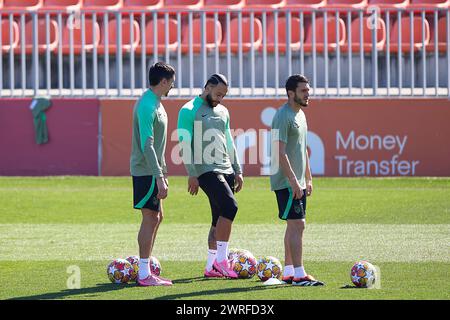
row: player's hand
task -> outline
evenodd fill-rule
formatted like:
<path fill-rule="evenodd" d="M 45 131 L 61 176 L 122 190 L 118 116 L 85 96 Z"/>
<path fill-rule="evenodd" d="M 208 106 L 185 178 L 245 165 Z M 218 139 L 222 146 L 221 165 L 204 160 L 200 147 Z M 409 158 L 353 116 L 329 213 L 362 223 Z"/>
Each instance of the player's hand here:
<path fill-rule="evenodd" d="M 197 195 L 199 187 L 199 183 L 197 177 L 189 177 L 188 182 L 188 192 L 192 195 Z"/>
<path fill-rule="evenodd" d="M 313 188 L 312 180 L 310 180 L 306 182 L 306 195 L 309 196 L 312 194 Z"/>
<path fill-rule="evenodd" d="M 157 183 L 158 191 L 157 198 L 161 200 L 166 198 L 168 193 L 168 186 L 166 183 L 166 179 L 163 177 L 158 177 L 157 179 Z"/>
<path fill-rule="evenodd" d="M 291 187 L 293 194 L 293 198 L 296 199 L 301 199 L 303 196 L 303 191 L 299 184 L 297 179 L 295 178 L 297 177 L 293 177 L 289 179 L 289 183 Z"/>
<path fill-rule="evenodd" d="M 235 192 L 238 193 L 242 188 L 244 182 L 243 177 L 243 175 L 241 174 L 239 174 L 235 176 Z"/>

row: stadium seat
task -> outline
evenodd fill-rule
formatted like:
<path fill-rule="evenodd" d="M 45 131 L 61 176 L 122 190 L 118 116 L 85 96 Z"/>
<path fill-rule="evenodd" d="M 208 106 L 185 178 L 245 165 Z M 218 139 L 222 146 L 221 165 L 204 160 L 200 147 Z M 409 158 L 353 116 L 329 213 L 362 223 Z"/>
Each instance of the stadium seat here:
<path fill-rule="evenodd" d="M 297 17 L 291 17 L 291 31 L 290 48 L 294 51 L 299 50 L 301 42 L 300 39 L 300 35 L 304 39 L 304 29 L 300 31 L 300 19 Z M 283 54 L 286 52 L 287 44 L 286 40 L 287 32 L 287 17 L 279 17 L 278 20 L 278 51 Z M 270 19 L 268 23 L 267 30 L 267 51 L 272 54 L 275 50 L 275 32 L 274 25 L 275 27 L 274 19 Z"/>
<path fill-rule="evenodd" d="M 94 47 L 99 45 L 101 37 L 100 30 L 99 21 L 94 22 L 91 18 L 85 18 L 85 43 L 84 50 L 88 52 L 92 51 Z M 83 26 L 79 25 L 73 29 L 73 40 L 74 54 L 79 54 L 82 50 L 82 27 Z M 70 24 L 66 23 L 64 26 L 62 38 L 62 50 L 63 54 L 70 54 Z M 94 31 L 95 33 L 95 43 L 94 40 Z"/>
<path fill-rule="evenodd" d="M 203 3 L 203 0 L 165 0 L 165 5 L 163 5 L 169 9 L 196 9 L 202 7 Z"/>
<path fill-rule="evenodd" d="M 371 18 L 367 16 L 362 18 L 363 40 L 363 52 L 367 53 L 371 53 L 373 48 L 372 39 L 372 30 L 369 24 L 374 22 L 368 19 Z M 360 52 L 360 25 L 361 19 L 358 17 L 352 21 L 351 26 L 351 47 L 352 53 L 359 54 Z M 377 36 L 376 49 L 379 51 L 383 50 L 386 42 L 386 25 L 383 19 L 378 18 L 378 23 L 376 32 Z M 349 41 L 347 33 L 347 43 L 340 49 L 344 52 L 348 52 L 348 47 Z"/>
<path fill-rule="evenodd" d="M 298 9 L 312 9 L 325 7 L 327 3 L 327 0 L 286 0 L 286 4 L 285 4 L 284 8 L 293 10 Z"/>
<path fill-rule="evenodd" d="M 401 51 L 410 53 L 411 49 L 410 40 L 411 40 L 410 17 L 408 16 L 402 16 L 400 23 L 397 19 L 391 28 L 390 41 L 390 52 L 398 52 L 399 48 L 398 45 L 399 35 L 398 28 L 400 24 L 401 30 Z M 414 16 L 413 21 L 413 45 L 414 51 L 422 50 L 422 18 L 419 16 Z M 425 18 L 424 22 L 425 30 L 425 35 L 424 44 L 427 45 L 429 44 L 430 36 L 430 30 L 428 21 Z"/>
<path fill-rule="evenodd" d="M 124 17 L 121 19 L 122 35 L 122 44 L 121 46 L 122 52 L 129 52 L 137 49 L 140 42 L 140 30 L 139 25 L 137 21 L 132 21 L 132 23 L 128 17 Z M 116 19 L 112 19 L 108 21 L 108 44 L 109 54 L 115 54 L 117 49 L 116 41 L 117 29 L 117 23 Z M 102 30 L 101 35 L 101 39 L 100 43 L 98 47 L 98 53 L 105 53 L 105 43 L 104 30 Z M 133 28 L 133 42 L 134 43 L 130 44 L 131 40 L 130 35 L 131 28 Z"/>
<path fill-rule="evenodd" d="M 52 53 L 56 50 L 58 43 L 58 26 L 56 20 L 50 19 L 49 21 L 50 35 L 49 44 L 47 47 L 46 32 L 47 29 L 46 24 L 46 19 L 42 18 L 38 18 L 38 50 L 40 53 L 45 52 L 49 49 Z M 27 54 L 31 54 L 33 51 L 33 31 L 34 27 L 33 20 L 29 20 L 25 25 L 25 50 Z"/>
<path fill-rule="evenodd" d="M 2 44 L 1 48 L 3 52 L 7 52 L 11 49 L 13 50 L 17 48 L 19 44 L 19 27 L 17 23 L 13 20 L 11 25 L 9 20 L 7 17 L 3 17 L 1 23 L 1 28 L 2 34 L 1 36 Z M 10 37 L 10 27 L 12 27 L 13 35 L 12 40 Z"/>
<path fill-rule="evenodd" d="M 43 3 L 43 0 L 3 0 L 3 8 L 7 10 L 24 10 L 33 11 L 38 9 L 42 7 Z"/>
<path fill-rule="evenodd" d="M 164 6 L 164 1 L 162 0 L 124 0 L 124 4 L 123 9 L 126 10 L 151 10 L 158 9 Z"/>
<path fill-rule="evenodd" d="M 410 2 L 410 0 L 369 0 L 368 7 L 378 7 L 381 9 L 387 9 L 404 8 L 408 6 Z"/>
<path fill-rule="evenodd" d="M 237 17 L 230 20 L 230 49 L 232 53 L 238 53 L 239 49 L 238 36 L 239 38 L 239 20 Z M 242 17 L 242 51 L 247 52 L 251 50 L 252 43 L 250 37 L 251 37 L 250 30 L 250 17 Z M 258 50 L 260 48 L 262 41 L 262 25 L 260 20 L 255 17 L 254 20 L 254 31 L 253 46 L 254 50 Z M 226 25 L 224 25 L 225 35 L 222 40 L 222 43 L 219 48 L 222 53 L 227 53 L 227 34 Z"/>
<path fill-rule="evenodd" d="M 439 17 L 437 27 L 434 26 L 434 20 L 430 20 L 433 27 L 431 28 L 430 37 L 430 41 L 426 48 L 427 52 L 434 52 L 435 48 L 435 38 L 436 30 L 437 28 L 438 43 L 437 41 L 438 47 L 438 51 L 442 53 L 448 52 L 447 51 L 447 33 L 449 29 L 447 26 L 446 17 L 444 16 L 440 18 Z"/>
<path fill-rule="evenodd" d="M 356 8 L 364 8 L 367 6 L 368 0 L 327 0 L 327 4 L 326 7 L 332 9 L 337 9 Z"/>
<path fill-rule="evenodd" d="M 62 10 L 66 11 L 77 10 L 81 8 L 82 4 L 82 0 L 44 0 L 44 3 L 42 9 L 47 10 Z"/>
<path fill-rule="evenodd" d="M 273 9 L 280 8 L 284 7 L 286 0 L 246 0 L 246 2 L 245 7 L 250 8 L 266 9 L 267 8 Z"/>
<path fill-rule="evenodd" d="M 215 24 L 214 18 L 206 18 L 206 37 L 205 42 L 207 51 L 211 51 L 221 44 L 222 38 L 222 27 L 218 19 Z M 202 36 L 201 32 L 202 28 L 202 19 L 193 19 L 192 27 L 193 53 L 200 53 L 202 48 Z M 190 32 L 188 24 L 185 24 L 182 31 L 182 53 L 189 53 L 189 34 Z M 216 30 L 217 37 L 216 39 L 214 30 Z"/>
<path fill-rule="evenodd" d="M 158 18 L 157 21 L 157 50 L 158 54 L 164 54 L 166 49 L 168 47 L 171 52 L 175 51 L 178 47 L 177 32 L 178 28 L 178 24 L 177 20 L 172 18 L 168 19 L 169 25 L 168 27 L 169 31 L 169 37 L 168 46 L 165 45 L 165 40 L 166 24 L 164 18 Z M 145 35 L 145 45 L 147 54 L 153 54 L 155 49 L 154 44 L 154 24 L 153 20 L 146 22 Z M 138 49 L 138 54 L 142 50 L 141 45 Z"/>
<path fill-rule="evenodd" d="M 83 8 L 93 10 L 114 10 L 121 9 L 123 6 L 123 0 L 84 0 L 83 3 Z"/>
<path fill-rule="evenodd" d="M 410 4 L 409 4 L 408 8 L 417 9 L 426 9 L 443 8 L 447 8 L 447 10 L 450 6 L 450 0 L 410 0 Z"/>
<path fill-rule="evenodd" d="M 332 17 L 328 16 L 327 23 L 327 39 L 328 45 L 327 47 L 328 51 L 335 51 L 337 47 L 336 43 L 337 37 L 336 23 L 336 19 L 334 15 Z M 320 17 L 315 19 L 316 41 L 316 52 L 323 52 L 325 47 L 324 38 L 324 17 Z M 345 46 L 346 36 L 345 22 L 340 17 L 338 22 L 339 26 L 339 36 L 338 43 L 341 49 L 344 44 Z M 312 52 L 313 46 L 313 37 L 312 22 L 308 29 L 305 41 L 304 47 L 306 52 Z"/>
<path fill-rule="evenodd" d="M 245 6 L 245 0 L 204 0 L 204 4 L 203 4 L 205 9 L 237 9 L 241 8 Z"/>

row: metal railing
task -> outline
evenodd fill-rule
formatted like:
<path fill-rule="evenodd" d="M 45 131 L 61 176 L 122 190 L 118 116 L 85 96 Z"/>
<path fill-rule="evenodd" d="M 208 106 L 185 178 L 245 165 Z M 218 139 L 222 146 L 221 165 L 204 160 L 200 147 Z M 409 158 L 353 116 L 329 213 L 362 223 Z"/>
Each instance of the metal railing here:
<path fill-rule="evenodd" d="M 366 9 L 331 10 L 325 9 L 304 11 L 276 10 L 218 10 L 208 11 L 196 10 L 170 11 L 162 9 L 157 11 L 88 11 L 67 12 L 59 11 L 16 12 L 0 11 L 0 97 L 20 97 L 41 95 L 56 96 L 75 96 L 132 97 L 140 95 L 147 86 L 147 68 L 151 63 L 162 60 L 172 64 L 177 71 L 175 87 L 171 95 L 182 97 L 196 95 L 211 73 L 220 72 L 228 76 L 230 83 L 229 97 L 285 97 L 284 82 L 293 73 L 303 73 L 311 80 L 313 95 L 327 97 L 371 96 L 375 97 L 398 96 L 423 96 L 450 97 L 450 9 L 413 10 L 381 10 L 371 8 Z"/>

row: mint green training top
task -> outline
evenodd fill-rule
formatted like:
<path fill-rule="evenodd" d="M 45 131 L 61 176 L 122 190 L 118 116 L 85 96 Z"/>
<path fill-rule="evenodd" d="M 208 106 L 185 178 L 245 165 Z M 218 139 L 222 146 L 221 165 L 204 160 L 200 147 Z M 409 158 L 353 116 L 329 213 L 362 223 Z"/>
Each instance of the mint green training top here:
<path fill-rule="evenodd" d="M 143 95 L 135 104 L 133 112 L 133 122 L 132 145 L 130 164 L 130 171 L 132 176 L 142 176 L 151 175 L 157 177 L 161 177 L 167 172 L 164 154 L 166 145 L 167 129 L 168 118 L 165 110 L 163 106 L 160 102 L 160 98 L 149 89 Z"/>
<path fill-rule="evenodd" d="M 283 141 L 286 145 L 286 153 L 293 171 L 302 189 L 306 189 L 306 173 L 307 151 L 307 132 L 308 130 L 306 118 L 304 113 L 301 109 L 297 113 L 286 103 L 277 110 L 272 122 L 271 136 L 273 141 Z M 278 154 L 274 152 L 272 154 L 272 174 L 270 177 L 271 191 L 291 188 L 288 179 L 283 172 L 279 164 Z M 274 168 L 277 164 L 278 168 Z"/>
<path fill-rule="evenodd" d="M 233 173 L 238 174 L 242 173 L 230 129 L 230 122 L 229 113 L 226 107 L 220 104 L 213 108 L 209 106 L 205 100 L 198 96 L 185 104 L 179 111 L 178 122 L 178 132 L 183 162 L 189 176 L 198 177 L 204 173 L 212 171 L 225 174 L 229 174 Z"/>

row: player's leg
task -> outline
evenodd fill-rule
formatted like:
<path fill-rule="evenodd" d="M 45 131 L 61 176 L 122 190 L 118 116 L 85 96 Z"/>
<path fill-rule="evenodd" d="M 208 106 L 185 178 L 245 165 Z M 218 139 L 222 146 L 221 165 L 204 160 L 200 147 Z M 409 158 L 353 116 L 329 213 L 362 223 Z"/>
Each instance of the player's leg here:
<path fill-rule="evenodd" d="M 231 224 L 237 212 L 237 203 L 234 197 L 233 192 L 227 182 L 223 174 L 219 174 L 214 172 L 208 172 L 203 174 L 199 178 L 199 185 L 206 194 L 213 205 L 220 210 L 215 230 L 217 250 L 216 258 L 214 262 L 213 267 L 222 273 L 222 275 L 232 278 L 237 278 L 237 274 L 230 267 L 228 259 L 228 243 L 231 231 Z"/>
<path fill-rule="evenodd" d="M 290 236 L 289 231 L 291 230 L 289 230 L 286 225 L 285 237 L 284 235 L 285 258 L 285 266 L 283 270 L 283 274 L 282 279 L 285 283 L 291 283 L 294 276 L 294 268 L 292 260 L 292 256 L 291 254 L 289 241 L 288 241 Z"/>
<path fill-rule="evenodd" d="M 160 210 L 157 215 L 157 223 L 155 227 L 155 229 L 153 233 L 152 244 L 150 252 L 150 256 L 153 251 L 153 248 L 158 230 L 161 223 L 164 217 L 163 205 L 163 201 L 161 199 L 160 201 Z"/>
<path fill-rule="evenodd" d="M 284 237 L 285 259 L 285 265 L 282 280 L 286 283 L 292 283 L 292 279 L 294 278 L 294 269 L 292 256 L 291 251 L 291 246 L 290 242 L 291 236 L 291 229 L 287 223 Z M 276 190 L 275 193 L 279 212 L 278 215 L 280 219 L 286 221 L 292 208 L 293 198 L 292 192 L 287 188 L 286 189 Z"/>
<path fill-rule="evenodd" d="M 155 177 L 149 176 L 142 176 L 140 177 L 133 177 L 133 191 L 134 209 L 140 209 L 142 215 L 142 219 L 140 228 L 138 235 L 139 254 L 140 256 L 138 278 L 138 284 L 144 286 L 167 285 L 171 285 L 171 281 L 165 281 L 156 277 L 151 275 L 149 263 L 157 230 L 161 221 L 161 210 L 160 201 L 157 197 L 158 190 Z"/>
<path fill-rule="evenodd" d="M 216 270 L 213 266 L 214 262 L 216 258 L 217 251 L 216 236 L 216 226 L 219 215 L 220 209 L 214 201 L 214 199 L 208 197 L 211 209 L 212 221 L 210 229 L 208 235 L 208 245 L 207 260 L 204 272 L 204 276 L 207 278 L 214 278 L 223 277 L 221 273 Z M 203 175 L 199 179 L 199 185 L 202 189 L 208 195 L 205 190 L 207 187 L 208 182 L 208 178 Z"/>
<path fill-rule="evenodd" d="M 216 227 L 217 255 L 214 265 L 223 275 L 232 278 L 237 278 L 237 274 L 235 273 L 231 264 L 228 259 L 229 252 L 228 247 L 232 229 L 233 222 L 238 210 L 237 203 L 234 196 L 234 175 L 222 175 L 218 174 L 216 180 L 215 195 L 216 201 L 221 209 L 220 216 L 218 219 Z"/>

